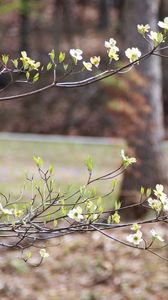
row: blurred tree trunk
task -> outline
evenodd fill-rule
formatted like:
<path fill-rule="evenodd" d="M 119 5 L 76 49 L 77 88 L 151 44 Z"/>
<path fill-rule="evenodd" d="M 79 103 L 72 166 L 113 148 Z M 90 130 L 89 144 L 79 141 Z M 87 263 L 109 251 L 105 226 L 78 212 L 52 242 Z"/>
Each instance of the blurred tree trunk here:
<path fill-rule="evenodd" d="M 165 120 L 165 124 L 167 128 L 168 126 L 168 59 L 162 58 L 162 75 L 163 81 L 162 79 L 163 96 L 164 114 Z M 163 20 L 164 18 L 168 16 L 168 0 L 161 0 L 159 15 L 159 20 Z M 164 52 L 166 53 L 162 52 L 163 54 L 167 54 L 167 51 Z"/>
<path fill-rule="evenodd" d="M 69 1 L 65 0 L 55 0 L 54 3 L 53 23 L 52 32 L 53 30 L 53 39 L 55 47 L 55 48 L 58 52 L 59 50 L 60 41 L 65 32 L 66 38 L 71 45 L 75 26 L 74 25 L 74 19 L 73 8 L 74 2 L 73 0 Z"/>
<path fill-rule="evenodd" d="M 60 14 L 61 8 L 61 4 L 60 0 L 55 0 L 54 2 L 53 19 L 53 24 L 52 28 L 53 40 L 54 49 L 57 51 L 59 51 L 60 46 L 58 45 L 60 45 L 61 31 L 61 12 Z"/>
<path fill-rule="evenodd" d="M 163 122 L 163 112 L 161 82 L 161 68 L 160 57 L 153 56 L 140 63 L 140 64 L 136 69 L 141 80 L 135 80 L 131 89 L 131 93 L 133 93 L 135 101 L 134 114 L 135 118 L 134 127 L 130 136 L 128 136 L 127 141 L 129 149 L 129 154 L 137 158 L 137 162 L 134 166 L 129 167 L 123 179 L 120 198 L 123 205 L 139 201 L 139 192 L 141 186 L 153 188 L 158 182 L 164 185 L 168 185 L 168 180 L 166 161 L 163 149 L 163 139 L 164 135 Z M 124 49 L 132 46 L 137 47 L 143 52 L 148 50 L 148 45 L 142 37 L 137 33 L 136 24 L 149 24 L 155 32 L 159 10 L 159 0 L 145 0 L 141 1 L 137 0 L 126 0 L 125 3 L 124 10 L 123 31 L 125 38 L 124 45 Z M 131 215 L 126 217 L 139 217 L 142 213 L 142 211 L 137 209 L 127 212 Z"/>
<path fill-rule="evenodd" d="M 125 0 L 113 0 L 113 6 L 116 10 L 117 14 L 117 24 L 116 33 L 118 37 L 122 39 L 124 37 L 122 36 L 123 32 L 122 28 L 123 26 L 123 22 L 124 8 Z"/>
<path fill-rule="evenodd" d="M 20 0 L 20 51 L 24 50 L 27 51 L 29 47 L 29 30 L 30 24 L 29 20 L 30 6 L 29 0 Z"/>
<path fill-rule="evenodd" d="M 110 14 L 109 16 L 110 10 L 110 0 L 101 0 L 99 1 L 99 5 L 98 9 L 99 11 L 98 26 L 100 30 L 104 30 L 108 28 L 110 19 Z"/>

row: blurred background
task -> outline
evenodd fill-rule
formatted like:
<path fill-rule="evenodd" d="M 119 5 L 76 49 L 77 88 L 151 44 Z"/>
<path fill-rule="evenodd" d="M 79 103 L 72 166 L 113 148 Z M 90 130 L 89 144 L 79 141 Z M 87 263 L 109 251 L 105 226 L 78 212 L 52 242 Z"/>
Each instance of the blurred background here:
<path fill-rule="evenodd" d="M 168 121 L 168 60 L 152 57 L 126 74 L 120 74 L 89 86 L 77 89 L 53 89 L 45 93 L 14 101 L 0 102 L 0 170 L 1 176 L 0 191 L 17 197 L 25 177 L 24 171 L 33 173 L 32 155 L 42 156 L 47 166 L 51 163 L 56 167 L 55 177 L 58 184 L 63 190 L 68 184 L 82 185 L 88 176 L 83 167 L 83 161 L 89 153 L 95 162 L 95 176 L 108 172 L 120 164 L 120 149 L 127 147 L 129 153 L 137 158 L 138 162 L 136 166 L 130 169 L 124 177 L 119 179 L 118 189 L 106 203 L 106 207 L 110 208 L 114 200 L 119 199 L 127 203 L 139 201 L 139 191 L 141 186 L 154 187 L 156 183 L 161 183 L 168 187 L 167 158 L 168 147 L 166 142 Z M 117 67 L 127 63 L 123 52 L 129 47 L 139 47 L 143 53 L 149 50 L 148 44 L 137 34 L 136 25 L 149 23 L 154 31 L 157 27 L 157 22 L 168 15 L 168 0 L 162 0 L 46 0 L 0 0 L 0 35 L 1 45 L 0 54 L 8 53 L 12 58 L 19 57 L 21 50 L 26 50 L 30 57 L 45 64 L 48 60 L 47 55 L 53 49 L 67 52 L 71 48 L 78 48 L 83 50 L 86 57 L 101 55 L 101 69 Z M 63 239 L 59 241 L 52 241 L 49 245 L 50 258 L 38 269 L 33 269 L 17 259 L 19 252 L 1 250 L 0 267 L 0 299 L 37 300 L 77 299 L 82 300 L 154 300 L 167 299 L 168 286 L 166 280 L 167 264 L 156 258 L 117 245 L 95 234 Z M 116 38 L 120 51 L 120 61 L 115 65 L 107 66 L 107 54 L 103 42 L 111 37 Z M 15 85 L 0 95 L 15 94 L 27 91 L 27 86 Z M 46 85 L 51 79 L 50 74 L 36 83 L 35 88 Z M 145 217 L 144 212 L 134 211 L 127 215 L 127 219 L 141 216 Z M 103 194 L 110 188 L 110 184 L 98 186 L 98 191 Z M 89 75 L 85 71 L 71 78 L 77 80 L 85 78 Z M 10 79 L 4 76 L 0 80 L 0 88 L 4 88 Z M 9 135 L 5 132 L 24 133 L 24 135 Z M 60 135 L 59 144 L 53 136 Z M 82 137 L 92 137 L 80 140 L 76 137 Z M 52 141 L 46 138 L 52 134 Z M 41 135 L 26 135 L 29 133 Z"/>
<path fill-rule="evenodd" d="M 17 57 L 22 49 L 26 50 L 29 56 L 46 63 L 48 53 L 53 48 L 57 51 L 67 51 L 71 48 L 78 48 L 82 49 L 87 57 L 95 55 L 100 55 L 106 64 L 106 51 L 104 47 L 104 41 L 112 36 L 120 39 L 119 30 L 119 16 L 122 5 L 122 1 L 58 1 L 38 1 L 40 0 L 33 1 L 18 1 L 1 1 L 0 13 L 1 15 L 1 53 L 8 53 L 13 57 Z M 85 89 L 73 90 L 58 90 L 50 91 L 47 94 L 31 97 L 27 100 L 17 101 L 14 103 L 1 103 L 1 118 L 0 131 L 6 131 L 23 132 L 50 133 L 67 135 L 114 136 L 124 136 L 122 121 L 117 123 L 118 117 L 122 120 L 121 115 L 124 109 L 127 115 L 130 107 L 124 102 L 124 97 L 118 93 L 118 85 L 124 85 L 124 81 L 119 83 L 115 78 L 113 81 L 97 84 L 87 88 L 87 94 Z M 6 83 L 7 78 L 1 78 L 1 87 Z M 79 78 L 86 75 L 81 74 L 75 76 Z M 18 87 L 19 91 L 26 88 L 24 87 Z M 116 123 L 120 124 L 120 131 Z M 40 82 L 42 86 L 46 82 Z M 113 96 L 113 103 L 111 100 Z"/>

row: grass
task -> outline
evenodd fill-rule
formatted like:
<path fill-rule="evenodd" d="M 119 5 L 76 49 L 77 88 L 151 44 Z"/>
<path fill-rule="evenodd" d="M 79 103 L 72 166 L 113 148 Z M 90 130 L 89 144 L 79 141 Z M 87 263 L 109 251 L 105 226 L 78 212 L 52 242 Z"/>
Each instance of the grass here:
<path fill-rule="evenodd" d="M 68 185 L 72 185 L 75 188 L 86 183 L 88 174 L 84 162 L 85 158 L 89 155 L 93 158 L 94 164 L 94 168 L 93 177 L 97 177 L 115 169 L 120 164 L 120 151 L 121 147 L 117 145 L 86 145 L 77 144 L 45 142 L 11 141 L 6 141 L 0 140 L 0 172 L 1 176 L 0 187 L 0 191 L 6 195 L 10 193 L 12 198 L 18 196 L 23 186 L 27 174 L 31 175 L 35 173 L 36 175 L 36 168 L 32 158 L 34 155 L 42 157 L 44 161 L 44 168 L 47 169 L 50 164 L 53 164 L 55 170 L 54 174 L 58 187 L 64 190 Z M 103 181 L 95 186 L 100 194 L 108 192 L 111 188 L 112 184 L 111 180 L 107 182 Z M 118 190 L 116 190 L 112 197 L 110 196 L 107 207 L 109 207 L 111 200 L 117 197 Z M 29 188 L 27 193 L 30 193 Z"/>

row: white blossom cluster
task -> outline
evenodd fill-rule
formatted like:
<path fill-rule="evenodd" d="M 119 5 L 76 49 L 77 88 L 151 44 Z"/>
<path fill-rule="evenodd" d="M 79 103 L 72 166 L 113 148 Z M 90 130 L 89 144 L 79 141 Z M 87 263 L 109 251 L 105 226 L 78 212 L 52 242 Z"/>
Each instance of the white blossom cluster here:
<path fill-rule="evenodd" d="M 139 229 L 141 229 L 141 225 L 140 225 L 136 223 L 131 227 L 131 229 L 134 233 L 128 235 L 126 238 L 128 242 L 136 246 L 140 246 L 138 245 L 143 242 L 145 243 L 145 240 L 143 238 L 143 234 L 141 230 Z M 150 233 L 152 239 L 152 243 L 156 240 L 161 241 L 159 242 L 164 242 L 164 239 L 154 230 L 156 229 L 152 229 L 151 228 Z"/>
<path fill-rule="evenodd" d="M 144 38 L 145 34 L 149 32 L 148 36 L 148 37 L 153 43 L 154 47 L 156 47 L 163 42 L 164 42 L 164 35 L 162 32 L 158 32 L 150 31 L 149 33 L 150 28 L 149 24 L 143 25 L 138 23 L 137 28 L 138 32 L 143 35 Z M 104 42 L 105 47 L 107 48 L 107 52 L 110 59 L 110 63 L 113 59 L 115 61 L 119 60 L 119 56 L 117 52 L 119 52 L 119 48 L 116 45 L 116 40 L 112 38 L 108 39 L 110 40 Z M 141 52 L 137 47 L 133 47 L 125 50 L 125 54 L 126 56 L 130 61 L 130 63 L 137 61 L 138 61 L 141 56 Z M 83 61 L 84 66 L 88 71 L 92 71 L 92 67 L 93 65 L 97 67 L 99 66 L 100 62 L 100 56 L 95 56 L 90 58 L 90 62 L 87 62 Z M 79 49 L 70 49 L 70 55 L 74 58 L 76 65 L 78 60 L 82 60 L 83 56 L 82 58 L 83 51 Z M 163 19 L 165 20 L 164 21 L 160 21 L 158 22 L 158 26 L 166 31 L 168 31 L 168 17 L 167 17 Z"/>
<path fill-rule="evenodd" d="M 155 198 L 150 197 L 149 199 L 148 197 L 148 203 L 150 207 L 154 210 L 159 213 L 163 210 L 164 211 L 168 211 L 168 198 L 166 194 L 165 192 L 164 194 L 164 189 L 163 185 L 159 184 L 157 184 L 155 189 L 153 190 L 155 197 Z"/>

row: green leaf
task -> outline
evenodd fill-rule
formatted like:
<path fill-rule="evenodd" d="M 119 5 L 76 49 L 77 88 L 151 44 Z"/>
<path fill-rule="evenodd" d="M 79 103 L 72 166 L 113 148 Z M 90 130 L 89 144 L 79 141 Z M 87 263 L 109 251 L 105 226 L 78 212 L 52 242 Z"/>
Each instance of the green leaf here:
<path fill-rule="evenodd" d="M 85 161 L 85 164 L 89 172 L 91 173 L 93 169 L 93 161 L 91 157 L 89 156 L 88 156 Z"/>
<path fill-rule="evenodd" d="M 31 258 L 32 257 L 32 253 L 33 252 L 29 251 L 25 254 L 25 259 L 27 260 Z"/>
<path fill-rule="evenodd" d="M 15 68 L 17 69 L 18 67 L 18 59 L 14 59 L 13 61 L 12 59 L 12 62 Z"/>
<path fill-rule="evenodd" d="M 117 211 L 112 215 L 112 221 L 113 223 L 118 224 L 120 223 L 120 217 Z"/>
<path fill-rule="evenodd" d="M 65 203 L 64 199 L 61 199 L 60 202 L 61 205 L 64 205 Z"/>
<path fill-rule="evenodd" d="M 151 192 L 151 188 L 148 188 L 146 192 L 146 196 L 149 197 L 150 196 L 152 191 Z"/>
<path fill-rule="evenodd" d="M 49 71 L 52 67 L 53 65 L 50 61 L 47 65 L 47 71 Z"/>
<path fill-rule="evenodd" d="M 145 190 L 143 186 L 141 186 L 140 192 L 142 196 L 144 194 Z"/>
<path fill-rule="evenodd" d="M 33 159 L 37 167 L 40 168 L 42 166 L 43 162 L 42 158 L 40 157 L 33 156 Z"/>
<path fill-rule="evenodd" d="M 75 65 L 77 65 L 78 61 L 75 57 L 72 57 L 72 59 Z"/>
<path fill-rule="evenodd" d="M 50 165 L 49 170 L 50 175 L 53 174 L 54 170 L 54 169 L 53 165 Z"/>
<path fill-rule="evenodd" d="M 113 185 L 113 191 L 115 189 L 118 183 L 117 179 L 114 179 L 112 183 Z"/>
<path fill-rule="evenodd" d="M 101 205 L 98 209 L 100 214 L 102 214 L 104 211 L 104 209 Z"/>
<path fill-rule="evenodd" d="M 46 218 L 46 222 L 47 220 L 49 222 L 51 219 L 51 214 L 49 213 Z M 47 207 L 47 206 L 46 205 L 46 207 Z"/>
<path fill-rule="evenodd" d="M 53 48 L 49 54 L 48 54 L 52 62 L 54 63 L 55 55 L 55 50 Z"/>
<path fill-rule="evenodd" d="M 3 54 L 2 57 L 2 62 L 5 64 L 3 65 L 7 65 L 9 59 L 9 55 L 7 55 Z"/>
<path fill-rule="evenodd" d="M 111 224 L 112 220 L 112 217 L 110 215 L 107 220 L 107 223 L 110 224 Z"/>
<path fill-rule="evenodd" d="M 65 59 L 65 53 L 64 52 L 60 52 L 59 55 L 59 63 L 62 63 Z"/>
<path fill-rule="evenodd" d="M 53 222 L 53 227 L 56 228 L 58 223 L 57 219 L 56 221 L 55 219 Z"/>
<path fill-rule="evenodd" d="M 100 197 L 98 197 L 96 202 L 98 207 L 101 206 L 102 202 L 102 198 Z"/>
<path fill-rule="evenodd" d="M 68 64 L 63 63 L 63 67 L 65 71 L 68 69 Z"/>
<path fill-rule="evenodd" d="M 114 205 L 116 211 L 117 210 L 121 207 L 121 202 L 120 201 L 116 201 Z"/>
<path fill-rule="evenodd" d="M 30 71 L 29 73 L 27 70 L 26 75 L 27 80 L 29 80 L 30 76 Z"/>
<path fill-rule="evenodd" d="M 93 187 L 90 192 L 91 192 L 91 197 L 95 197 L 97 192 L 96 187 Z"/>
<path fill-rule="evenodd" d="M 86 186 L 84 185 L 85 186 L 80 186 L 80 192 L 81 196 L 84 196 L 86 192 Z"/>
<path fill-rule="evenodd" d="M 37 82 L 39 79 L 39 73 L 36 73 L 33 78 L 33 83 Z"/>
<path fill-rule="evenodd" d="M 68 210 L 64 207 L 62 207 L 61 210 L 62 214 L 65 215 L 66 215 L 67 211 Z"/>

